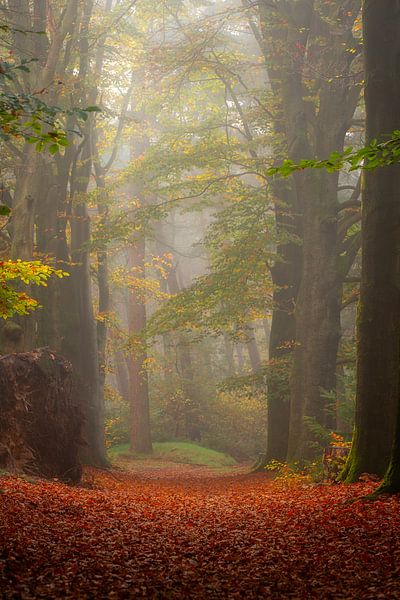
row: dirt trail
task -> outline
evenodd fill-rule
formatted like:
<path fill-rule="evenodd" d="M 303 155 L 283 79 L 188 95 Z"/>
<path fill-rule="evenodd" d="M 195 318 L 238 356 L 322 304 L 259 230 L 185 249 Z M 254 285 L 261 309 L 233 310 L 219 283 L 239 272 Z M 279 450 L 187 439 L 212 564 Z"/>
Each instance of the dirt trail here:
<path fill-rule="evenodd" d="M 263 475 L 250 475 L 241 468 L 221 473 L 198 467 L 167 465 L 162 469 L 105 472 L 87 471 L 84 487 L 68 487 L 58 482 L 28 481 L 18 478 L 0 478 L 0 584 L 0 599 L 73 598 L 82 599 L 129 598 L 192 599 L 233 598 L 333 598 L 400 598 L 400 502 L 397 497 L 372 503 L 358 502 L 349 504 L 345 501 L 372 490 L 372 484 L 312 487 L 271 482 Z"/>

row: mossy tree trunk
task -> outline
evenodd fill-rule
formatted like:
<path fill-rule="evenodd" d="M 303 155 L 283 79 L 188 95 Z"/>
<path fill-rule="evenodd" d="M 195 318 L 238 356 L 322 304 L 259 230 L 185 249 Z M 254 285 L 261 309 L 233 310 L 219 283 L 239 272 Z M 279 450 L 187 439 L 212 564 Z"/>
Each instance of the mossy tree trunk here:
<path fill-rule="evenodd" d="M 379 168 L 365 172 L 362 193 L 362 269 L 358 324 L 358 349 L 355 431 L 352 450 L 342 477 L 347 482 L 355 482 L 361 473 L 365 472 L 383 475 L 388 464 L 394 433 L 396 407 L 399 403 L 400 291 L 400 196 L 400 165 Z M 366 0 L 364 4 L 364 35 L 366 75 L 365 99 L 367 116 L 367 145 L 374 139 L 386 140 L 400 125 L 400 0 Z M 400 479 L 400 423 L 396 431 L 394 450 L 383 488 L 387 490 L 399 489 Z"/>
<path fill-rule="evenodd" d="M 296 162 L 304 158 L 325 157 L 334 151 L 341 151 L 358 101 L 359 93 L 356 58 L 359 52 L 351 30 L 360 8 L 359 0 L 346 3 L 346 7 L 339 1 L 329 3 L 301 1 L 274 5 L 268 2 L 260 2 L 261 31 L 271 87 L 277 104 L 275 129 L 281 144 L 280 153 Z M 339 267 L 338 220 L 338 175 L 314 172 L 296 173 L 291 179 L 293 198 L 287 208 L 291 212 L 292 224 L 286 227 L 286 234 L 299 237 L 302 244 L 297 257 L 298 272 L 283 284 L 292 288 L 294 309 L 288 318 L 289 333 L 293 333 L 293 319 L 296 329 L 286 345 L 292 343 L 293 353 L 290 383 L 290 419 L 287 457 L 291 460 L 310 458 L 316 449 L 317 440 L 307 422 L 315 422 L 316 426 L 327 427 L 326 401 L 322 390 L 335 390 L 336 357 L 340 333 L 340 301 L 341 275 Z M 276 412 L 279 422 L 270 421 L 271 436 L 278 436 L 289 411 L 282 401 L 273 399 L 270 409 L 279 408 Z M 314 76 L 316 72 L 328 74 L 323 78 Z M 287 435 L 287 424 L 282 432 L 284 439 Z"/>

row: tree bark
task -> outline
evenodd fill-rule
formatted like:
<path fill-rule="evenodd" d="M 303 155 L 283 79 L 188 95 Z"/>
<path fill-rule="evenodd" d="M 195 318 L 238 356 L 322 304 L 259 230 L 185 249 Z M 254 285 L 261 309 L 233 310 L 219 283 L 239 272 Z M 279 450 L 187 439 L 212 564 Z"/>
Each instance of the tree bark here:
<path fill-rule="evenodd" d="M 394 432 L 395 415 L 399 396 L 400 300 L 400 238 L 399 234 L 400 214 L 399 190 L 400 186 L 400 164 L 375 169 L 364 173 L 362 197 L 362 269 L 358 320 L 356 416 L 352 450 L 342 477 L 347 482 L 356 481 L 361 473 L 365 472 L 383 475 L 388 464 Z M 378 3 L 372 0 L 366 0 L 364 4 L 364 33 L 366 72 L 365 98 L 367 117 L 367 145 L 374 139 L 386 140 L 399 126 L 400 120 L 400 4 L 399 0 L 382 0 Z M 390 467 L 383 487 L 394 489 L 399 485 L 400 426 L 398 422 Z"/>
<path fill-rule="evenodd" d="M 64 329 L 63 344 L 71 354 L 66 355 L 71 361 L 80 380 L 82 407 L 85 419 L 83 431 L 86 444 L 82 457 L 85 462 L 102 467 L 108 464 L 105 452 L 104 425 L 104 411 L 103 398 L 100 392 L 100 381 L 97 331 L 93 308 L 90 266 L 90 256 L 91 226 L 85 197 L 88 187 L 93 165 L 93 117 L 89 116 L 82 130 L 83 137 L 76 149 L 70 177 L 70 197 L 72 212 L 70 216 L 71 234 L 71 257 L 70 278 L 73 289 L 72 303 L 68 310 L 68 320 L 75 323 L 74 329 L 68 331 Z M 93 0 L 84 3 L 80 32 L 80 55 L 79 72 L 81 85 L 85 85 L 90 66 L 89 43 L 89 30 L 93 7 Z M 83 102 L 87 99 L 87 90 L 83 87 L 80 93 Z"/>
<path fill-rule="evenodd" d="M 85 202 L 80 199 L 74 206 L 71 224 L 71 257 L 73 265 L 71 271 L 71 278 L 75 294 L 75 303 L 71 308 L 76 311 L 74 318 L 78 318 L 78 328 L 66 335 L 75 337 L 72 344 L 78 352 L 69 358 L 75 367 L 80 378 L 83 389 L 83 396 L 85 420 L 84 433 L 87 445 L 83 457 L 86 462 L 100 466 L 106 466 L 104 431 L 104 407 L 101 399 L 97 331 L 93 308 L 90 267 L 90 220 Z M 77 170 L 75 184 L 72 197 L 76 200 L 86 192 L 91 168 L 91 161 L 90 144 L 87 139 L 81 158 L 82 166 Z"/>
<path fill-rule="evenodd" d="M 343 7 L 341 2 L 333 2 L 328 6 L 303 0 L 293 3 L 286 3 L 278 8 L 265 1 L 260 4 L 262 30 L 271 86 L 279 104 L 274 129 L 284 137 L 288 157 L 296 162 L 304 158 L 329 156 L 331 152 L 341 150 L 358 100 L 359 92 L 352 71 L 354 56 L 346 50 L 353 41 L 352 27 L 361 3 L 356 0 Z M 338 175 L 311 171 L 295 174 L 291 180 L 293 197 L 289 206 L 292 213 L 292 234 L 299 235 L 302 241 L 302 258 L 293 257 L 301 271 L 283 285 L 290 288 L 295 302 L 295 335 L 290 338 L 294 347 L 290 386 L 290 418 L 288 448 L 288 460 L 310 458 L 316 450 L 317 442 L 306 421 L 310 420 L 323 427 L 327 425 L 326 404 L 322 391 L 335 389 L 336 356 L 340 332 L 340 284 L 337 233 L 338 208 L 337 189 Z M 272 413 L 269 426 L 272 440 L 275 415 L 285 420 L 283 403 L 273 398 L 270 408 Z M 332 79 L 319 78 L 310 83 L 310 71 L 329 73 Z M 309 101 L 310 85 L 318 101 Z M 281 10 L 286 13 L 287 20 L 283 20 Z"/>
<path fill-rule="evenodd" d="M 285 461 L 287 456 L 289 434 L 290 400 L 289 374 L 295 334 L 295 326 L 294 309 L 298 291 L 302 260 L 302 250 L 300 245 L 293 241 L 279 245 L 277 251 L 278 259 L 271 269 L 272 280 L 274 285 L 273 294 L 273 309 L 269 341 L 269 361 L 267 373 L 268 410 L 267 429 L 267 447 L 265 461 L 267 464 L 272 460 Z M 296 216 L 296 198 L 292 181 L 276 181 L 274 185 L 274 192 L 278 200 L 275 206 L 275 216 L 278 232 L 283 235 L 288 234 L 292 236 L 299 231 L 300 225 L 299 220 Z"/>
<path fill-rule="evenodd" d="M 34 145 L 25 143 L 22 150 L 21 165 L 16 170 L 16 185 L 12 218 L 12 230 L 11 259 L 32 260 L 35 249 L 47 258 L 54 259 L 57 236 L 56 227 L 58 202 L 54 185 L 56 178 L 49 160 L 39 155 Z M 49 96 L 51 103 L 58 104 L 58 93 L 57 86 L 53 86 L 54 79 L 59 72 L 63 54 L 63 44 L 67 36 L 77 27 L 78 1 L 72 0 L 61 14 L 58 20 L 53 19 L 52 8 L 49 3 L 41 2 L 31 3 L 18 0 L 13 0 L 8 3 L 10 21 L 17 27 L 14 34 L 15 52 L 24 60 L 28 55 L 37 58 L 37 63 L 30 65 L 29 72 L 22 74 L 22 90 L 29 94 L 34 89 L 49 89 Z M 38 343 L 57 347 L 58 336 L 57 323 L 57 282 L 50 281 L 47 288 L 36 290 L 35 294 L 48 310 L 45 318 L 39 313 L 16 319 L 16 326 L 21 328 L 21 337 L 15 350 L 33 349 Z M 52 34 L 39 36 L 26 35 L 23 31 L 50 31 L 48 25 L 51 20 L 53 25 Z"/>
<path fill-rule="evenodd" d="M 254 331 L 254 327 L 250 327 L 249 330 L 250 339 L 246 342 L 246 346 L 248 353 L 252 372 L 255 374 L 258 372 L 261 364 L 261 358 L 259 350 Z"/>

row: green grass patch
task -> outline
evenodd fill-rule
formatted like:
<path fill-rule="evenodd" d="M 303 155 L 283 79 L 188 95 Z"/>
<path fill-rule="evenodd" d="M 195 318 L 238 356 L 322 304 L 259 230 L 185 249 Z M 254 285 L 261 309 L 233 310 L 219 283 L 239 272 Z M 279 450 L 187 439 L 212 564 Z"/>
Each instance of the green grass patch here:
<path fill-rule="evenodd" d="M 142 458 L 151 459 L 157 461 L 165 461 L 183 464 L 187 464 L 217 468 L 224 468 L 236 465 L 236 461 L 230 456 L 226 454 L 188 442 L 157 442 L 153 444 L 153 454 L 151 457 L 140 455 L 130 455 L 129 450 L 129 444 L 120 445 L 109 448 L 108 453 L 111 462 L 121 459 L 138 459 Z"/>

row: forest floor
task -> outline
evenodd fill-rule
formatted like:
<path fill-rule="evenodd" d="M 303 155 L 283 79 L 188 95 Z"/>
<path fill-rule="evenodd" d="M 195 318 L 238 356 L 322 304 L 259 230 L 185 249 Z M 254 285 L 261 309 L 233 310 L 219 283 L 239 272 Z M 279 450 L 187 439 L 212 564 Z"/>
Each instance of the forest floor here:
<path fill-rule="evenodd" d="M 108 472 L 87 470 L 82 487 L 69 487 L 58 482 L 7 476 L 0 477 L 0 599 L 120 599 L 130 598 L 169 599 L 270 598 L 383 599 L 400 598 L 400 498 L 392 497 L 373 502 L 355 501 L 375 488 L 373 484 L 318 486 L 306 484 L 300 480 L 283 482 L 272 481 L 264 474 L 248 474 L 243 467 L 234 467 L 223 472 L 202 467 L 168 464 L 144 470 L 143 463 L 129 472 L 116 470 Z"/>

